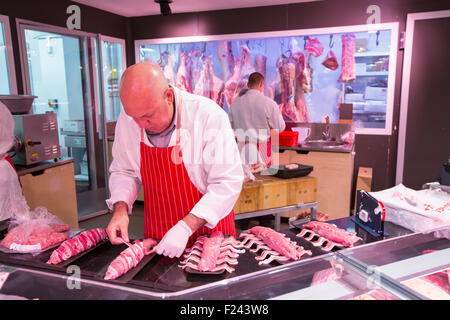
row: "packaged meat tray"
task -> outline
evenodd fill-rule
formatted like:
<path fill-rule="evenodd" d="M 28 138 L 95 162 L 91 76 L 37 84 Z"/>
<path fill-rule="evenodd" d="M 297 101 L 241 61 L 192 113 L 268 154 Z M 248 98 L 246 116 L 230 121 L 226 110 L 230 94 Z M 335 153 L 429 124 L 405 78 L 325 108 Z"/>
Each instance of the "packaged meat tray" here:
<path fill-rule="evenodd" d="M 304 165 L 296 163 L 294 164 L 295 163 L 291 164 L 277 166 L 273 166 L 271 168 L 270 166 L 271 170 L 276 170 L 274 176 L 282 179 L 286 179 L 299 177 L 306 176 L 312 172 L 313 170 L 313 166 Z"/>
<path fill-rule="evenodd" d="M 10 221 L 7 232 L 4 231 L 6 234 L 0 243 L 0 250 L 7 253 L 27 253 L 38 254 L 55 246 L 69 238 L 71 232 L 70 227 L 55 216 L 48 212 L 46 208 L 38 206 L 35 210 L 26 212 L 22 214 L 14 216 Z"/>
<path fill-rule="evenodd" d="M 437 229 L 441 229 L 440 236 L 450 239 L 450 195 L 440 190 L 421 190 L 417 191 L 406 187 L 402 184 L 396 186 L 385 190 L 369 193 L 375 198 L 383 203 L 386 208 L 386 220 L 416 232 L 430 232 Z"/>

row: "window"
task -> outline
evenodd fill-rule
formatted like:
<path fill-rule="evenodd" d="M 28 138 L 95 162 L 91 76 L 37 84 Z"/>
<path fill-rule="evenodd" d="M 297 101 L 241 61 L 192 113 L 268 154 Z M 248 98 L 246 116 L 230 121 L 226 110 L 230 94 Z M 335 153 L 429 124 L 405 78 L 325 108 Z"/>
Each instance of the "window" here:
<path fill-rule="evenodd" d="M 8 17 L 0 15 L 0 94 L 16 94 L 17 92 L 15 73 L 10 33 L 9 25 L 9 21 Z"/>
<path fill-rule="evenodd" d="M 121 76 L 126 67 L 125 56 L 125 41 L 121 39 L 117 39 L 109 37 L 101 36 L 102 69 L 103 73 L 103 86 L 105 110 L 106 121 L 109 122 L 117 120 L 122 108 L 119 96 L 119 85 Z"/>
<path fill-rule="evenodd" d="M 356 133 L 379 134 L 391 134 L 394 84 L 397 49 L 398 23 L 390 23 L 343 27 L 230 35 L 187 37 L 135 41 L 136 61 L 150 60 L 159 64 L 162 68 L 169 82 L 181 89 L 206 96 L 216 101 L 227 112 L 232 101 L 245 86 L 250 73 L 257 71 L 265 76 L 265 94 L 276 101 L 286 121 L 295 122 L 321 122 L 328 115 L 333 123 L 339 122 L 343 108 L 350 108 Z"/>

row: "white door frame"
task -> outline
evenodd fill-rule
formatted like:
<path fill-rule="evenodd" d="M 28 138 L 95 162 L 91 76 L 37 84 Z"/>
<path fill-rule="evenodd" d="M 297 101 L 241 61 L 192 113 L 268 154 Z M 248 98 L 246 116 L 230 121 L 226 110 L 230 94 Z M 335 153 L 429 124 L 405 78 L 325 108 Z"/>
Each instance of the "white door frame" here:
<path fill-rule="evenodd" d="M 397 155 L 396 176 L 396 185 L 397 185 L 403 182 L 406 136 L 409 96 L 409 92 L 411 72 L 412 53 L 415 22 L 419 20 L 423 20 L 443 18 L 450 17 L 450 10 L 441 10 L 443 11 L 438 11 L 415 13 L 407 15 L 406 33 L 405 42 L 402 79 L 402 81 L 400 111 L 399 130 Z"/>
<path fill-rule="evenodd" d="M 4 27 L 4 35 L 5 41 L 6 55 L 8 66 L 8 72 L 10 87 L 10 94 L 18 94 L 17 88 L 17 84 L 15 66 L 11 36 L 9 17 L 4 15 L 0 15 L 0 22 L 2 22 Z"/>

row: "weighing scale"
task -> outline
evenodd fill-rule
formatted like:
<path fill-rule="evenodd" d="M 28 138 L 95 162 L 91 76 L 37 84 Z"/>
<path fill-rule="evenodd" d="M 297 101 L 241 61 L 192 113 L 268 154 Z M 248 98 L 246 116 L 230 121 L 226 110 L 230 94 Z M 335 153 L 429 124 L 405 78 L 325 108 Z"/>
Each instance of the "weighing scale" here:
<path fill-rule="evenodd" d="M 365 191 L 359 190 L 357 193 L 357 201 L 355 211 L 356 215 L 351 217 L 352 222 L 353 221 L 366 231 L 372 235 L 376 237 L 383 236 L 389 236 L 384 230 L 384 223 L 386 214 L 386 210 L 382 202 L 376 199 Z"/>

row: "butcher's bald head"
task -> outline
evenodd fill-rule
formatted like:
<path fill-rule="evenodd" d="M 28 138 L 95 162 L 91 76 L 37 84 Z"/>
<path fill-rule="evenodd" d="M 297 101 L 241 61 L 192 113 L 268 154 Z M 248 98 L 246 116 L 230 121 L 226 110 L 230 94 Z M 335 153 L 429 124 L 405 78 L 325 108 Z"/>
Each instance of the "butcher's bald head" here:
<path fill-rule="evenodd" d="M 139 126 L 153 132 L 161 132 L 169 126 L 173 117 L 174 107 L 174 94 L 173 89 L 169 87 L 168 83 L 161 69 L 157 64 L 149 62 L 140 62 L 126 69 L 121 78 L 120 89 L 120 97 L 125 113 L 134 119 Z"/>

